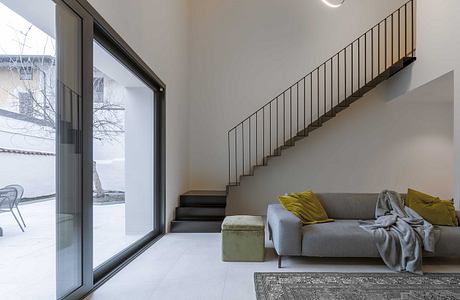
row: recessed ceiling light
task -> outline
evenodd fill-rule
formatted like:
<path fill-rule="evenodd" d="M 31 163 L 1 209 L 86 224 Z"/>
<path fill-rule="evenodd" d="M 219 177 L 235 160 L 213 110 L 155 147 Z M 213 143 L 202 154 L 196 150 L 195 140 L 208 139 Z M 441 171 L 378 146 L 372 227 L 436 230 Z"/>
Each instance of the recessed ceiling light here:
<path fill-rule="evenodd" d="M 337 8 L 341 6 L 345 1 L 346 0 L 322 0 L 324 4 L 325 4 L 330 7 L 335 8 Z"/>

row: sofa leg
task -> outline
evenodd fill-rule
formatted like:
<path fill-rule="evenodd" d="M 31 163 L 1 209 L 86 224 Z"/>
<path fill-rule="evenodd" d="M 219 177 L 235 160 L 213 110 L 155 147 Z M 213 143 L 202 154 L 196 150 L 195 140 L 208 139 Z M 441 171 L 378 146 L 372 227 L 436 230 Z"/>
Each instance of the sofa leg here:
<path fill-rule="evenodd" d="M 281 268 L 282 258 L 282 257 L 280 254 L 278 257 L 278 268 Z"/>

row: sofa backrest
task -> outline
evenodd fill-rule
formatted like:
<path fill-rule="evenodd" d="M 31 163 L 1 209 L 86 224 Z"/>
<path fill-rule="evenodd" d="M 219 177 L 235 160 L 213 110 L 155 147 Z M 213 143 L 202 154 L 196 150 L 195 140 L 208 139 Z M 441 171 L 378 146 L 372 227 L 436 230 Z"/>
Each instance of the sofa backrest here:
<path fill-rule="evenodd" d="M 375 210 L 378 194 L 379 193 L 316 193 L 327 213 L 329 218 L 338 219 L 346 219 L 369 220 L 375 219 Z M 405 195 L 401 195 L 404 201 Z"/>

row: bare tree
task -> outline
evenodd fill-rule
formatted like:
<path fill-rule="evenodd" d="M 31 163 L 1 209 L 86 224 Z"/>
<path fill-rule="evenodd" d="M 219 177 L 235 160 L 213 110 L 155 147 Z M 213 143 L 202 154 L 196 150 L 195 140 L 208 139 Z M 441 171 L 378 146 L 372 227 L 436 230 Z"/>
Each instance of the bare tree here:
<path fill-rule="evenodd" d="M 24 30 L 13 28 L 17 33 L 18 54 L 9 56 L 8 67 L 15 81 L 16 91 L 6 90 L 11 98 L 15 99 L 14 103 L 17 107 L 20 114 L 24 115 L 29 121 L 42 130 L 51 134 L 55 134 L 57 126 L 56 119 L 56 58 L 50 55 L 46 55 L 46 48 L 49 46 L 50 40 L 45 41 L 43 48 L 43 55 L 24 55 L 28 46 L 29 35 L 33 26 L 31 25 Z M 124 110 L 123 106 L 110 102 L 117 97 L 110 93 L 105 95 L 103 101 L 94 102 L 93 117 L 93 138 L 102 142 L 106 141 L 117 142 L 120 134 L 124 132 L 122 115 Z M 105 193 L 100 180 L 97 170 L 96 162 L 93 162 L 93 185 L 96 197 L 103 197 Z M 102 73 L 95 68 L 95 72 Z M 19 74 L 20 81 L 16 81 Z"/>

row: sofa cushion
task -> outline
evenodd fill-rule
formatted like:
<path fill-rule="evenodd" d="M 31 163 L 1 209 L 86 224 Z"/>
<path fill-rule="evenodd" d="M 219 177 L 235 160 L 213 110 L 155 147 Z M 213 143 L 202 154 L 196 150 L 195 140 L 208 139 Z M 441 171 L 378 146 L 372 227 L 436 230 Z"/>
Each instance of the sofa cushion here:
<path fill-rule="evenodd" d="M 458 226 L 457 218 L 453 201 L 449 200 L 441 200 L 437 197 L 432 196 L 412 189 L 408 189 L 406 201 L 406 205 L 412 209 L 430 223 L 434 225 Z"/>
<path fill-rule="evenodd" d="M 375 210 L 378 194 L 376 193 L 318 193 L 317 196 L 327 213 L 329 218 L 335 219 L 356 220 L 370 220 L 375 219 Z"/>
<path fill-rule="evenodd" d="M 307 256 L 336 257 L 380 257 L 374 242 L 372 235 L 360 228 L 357 220 L 335 220 L 337 222 L 308 225 L 303 227 L 302 255 Z"/>
<path fill-rule="evenodd" d="M 440 231 L 439 239 L 435 246 L 435 256 L 444 257 L 458 257 L 460 254 L 460 227 L 442 226 L 435 226 L 435 229 L 439 229 Z"/>
<path fill-rule="evenodd" d="M 288 195 L 280 196 L 279 199 L 280 203 L 284 206 L 284 208 L 291 212 L 295 215 L 301 220 L 303 224 L 311 224 L 329 222 L 334 221 L 328 218 L 327 214 L 316 195 L 311 191 L 305 191 L 300 193 L 292 193 Z"/>

